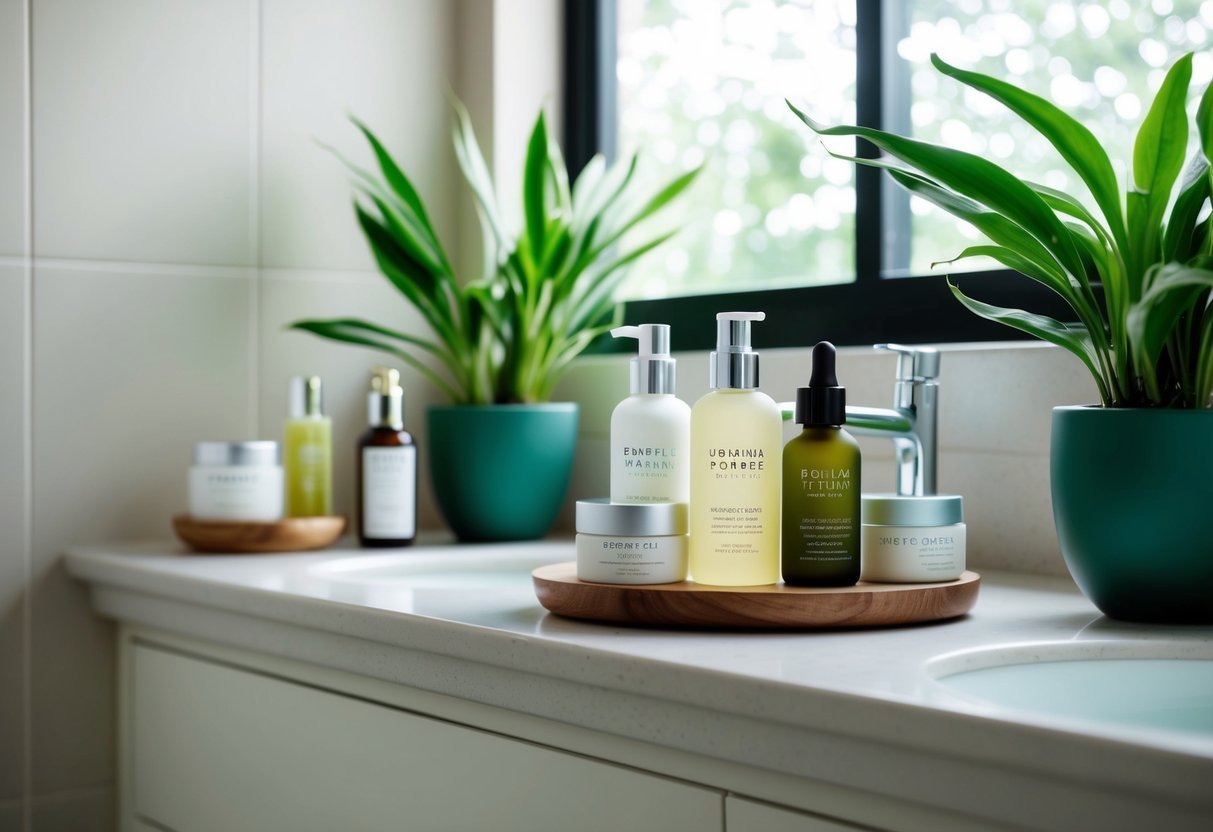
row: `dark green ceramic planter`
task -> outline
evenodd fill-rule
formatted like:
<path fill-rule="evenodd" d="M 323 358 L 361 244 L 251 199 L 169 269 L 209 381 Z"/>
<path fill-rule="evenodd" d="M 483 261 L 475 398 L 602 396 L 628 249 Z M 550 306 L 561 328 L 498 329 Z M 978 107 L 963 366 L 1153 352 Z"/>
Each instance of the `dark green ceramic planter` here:
<path fill-rule="evenodd" d="M 577 438 L 578 410 L 576 403 L 552 403 L 531 405 L 431 406 L 426 413 L 431 480 L 438 505 L 449 527 L 463 541 L 500 541 L 537 539 L 546 535 L 559 513 L 569 485 Z"/>
<path fill-rule="evenodd" d="M 1127 621 L 1169 623 L 1213 623 L 1213 411 L 1060 407 L 1053 410 L 1051 469 L 1053 508 L 1060 545 L 1068 567 L 1079 587 L 1107 616 Z"/>

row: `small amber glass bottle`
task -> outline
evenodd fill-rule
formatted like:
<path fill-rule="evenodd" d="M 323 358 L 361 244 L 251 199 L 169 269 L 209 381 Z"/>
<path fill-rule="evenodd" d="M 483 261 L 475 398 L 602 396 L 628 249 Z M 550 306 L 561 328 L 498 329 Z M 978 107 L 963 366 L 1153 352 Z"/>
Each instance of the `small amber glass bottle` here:
<path fill-rule="evenodd" d="M 416 537 L 417 476 L 416 445 L 411 434 L 403 428 L 403 394 L 398 370 L 380 367 L 376 369 L 372 378 L 372 390 L 368 397 L 368 421 L 371 427 L 359 438 L 357 464 L 358 508 L 358 526 L 361 545 L 365 547 L 399 547 L 413 544 Z"/>
<path fill-rule="evenodd" d="M 827 341 L 814 346 L 812 376 L 808 387 L 797 389 L 796 420 L 805 429 L 785 446 L 783 458 L 783 491 L 781 565 L 784 583 L 803 586 L 848 586 L 856 583 L 860 575 L 860 449 L 855 439 L 840 426 L 845 423 L 845 388 L 838 385 L 835 369 L 835 348 Z"/>

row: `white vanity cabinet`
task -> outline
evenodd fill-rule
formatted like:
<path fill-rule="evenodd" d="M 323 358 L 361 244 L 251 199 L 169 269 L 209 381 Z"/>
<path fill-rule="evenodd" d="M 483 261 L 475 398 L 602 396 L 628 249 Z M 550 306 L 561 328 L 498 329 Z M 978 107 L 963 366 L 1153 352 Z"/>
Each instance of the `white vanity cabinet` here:
<path fill-rule="evenodd" d="M 532 549 L 454 550 L 437 546 L 379 560 L 348 552 L 223 559 L 190 558 L 154 544 L 73 551 L 67 566 L 90 586 L 94 609 L 119 623 L 119 809 L 122 832 L 306 832 L 310 830 L 703 830 L 710 832 L 939 832 L 1206 830 L 1213 815 L 1213 749 L 1206 738 L 1014 717 L 936 696 L 922 670 L 932 657 L 1009 642 L 1069 640 L 1092 607 L 1071 588 L 1023 578 L 983 581 L 983 600 L 972 618 L 928 629 L 789 634 L 640 631 L 544 616 L 528 584 L 501 582 L 452 589 L 400 583 L 399 569 L 445 570 L 474 556 L 493 579 Z M 1203 651 L 1213 633 L 1167 635 Z M 1101 623 L 1098 638 L 1151 639 Z M 375 579 L 349 579 L 350 567 L 373 568 Z M 572 551 L 560 541 L 545 558 Z"/>
<path fill-rule="evenodd" d="M 723 796 L 720 792 L 455 724 L 334 692 L 181 653 L 145 642 L 130 647 L 126 737 L 131 778 L 125 827 L 132 830 L 165 829 L 182 832 L 405 830 L 651 830 L 698 832 L 722 828 Z"/>

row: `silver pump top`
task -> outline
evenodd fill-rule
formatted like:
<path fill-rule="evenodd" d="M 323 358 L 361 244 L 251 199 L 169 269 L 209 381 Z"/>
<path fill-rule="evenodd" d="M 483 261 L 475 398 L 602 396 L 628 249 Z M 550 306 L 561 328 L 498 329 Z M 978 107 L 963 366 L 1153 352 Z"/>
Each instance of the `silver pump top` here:
<path fill-rule="evenodd" d="M 637 339 L 639 343 L 639 355 L 630 360 L 630 394 L 671 394 L 675 393 L 676 361 L 670 356 L 670 326 L 663 324 L 642 324 L 637 326 L 624 326 L 611 329 L 611 335 L 616 338 L 624 337 Z"/>
<path fill-rule="evenodd" d="M 723 312 L 717 314 L 717 339 L 716 350 L 710 353 L 710 384 L 713 389 L 752 389 L 759 386 L 759 355 L 751 347 L 751 322 L 765 320 L 765 312 Z"/>
<path fill-rule="evenodd" d="M 289 418 L 294 419 L 323 416 L 323 385 L 319 376 L 297 376 L 290 379 L 288 393 L 288 406 Z"/>
<path fill-rule="evenodd" d="M 398 430 L 403 429 L 403 391 L 400 385 L 400 374 L 398 370 L 385 367 L 376 367 L 372 374 L 372 390 L 368 395 L 368 422 L 371 427 L 389 427 Z"/>

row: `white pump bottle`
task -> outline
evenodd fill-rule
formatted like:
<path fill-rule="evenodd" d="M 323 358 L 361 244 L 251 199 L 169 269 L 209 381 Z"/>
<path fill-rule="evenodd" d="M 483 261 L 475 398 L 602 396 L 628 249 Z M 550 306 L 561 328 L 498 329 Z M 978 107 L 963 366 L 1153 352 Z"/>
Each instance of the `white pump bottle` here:
<path fill-rule="evenodd" d="M 662 324 L 643 324 L 612 329 L 611 336 L 636 338 L 639 342 L 639 355 L 630 361 L 630 396 L 619 403 L 613 412 L 611 421 L 610 496 L 612 502 L 640 503 L 665 501 L 687 503 L 689 498 L 690 407 L 675 396 L 675 361 L 670 354 L 670 326 Z"/>

